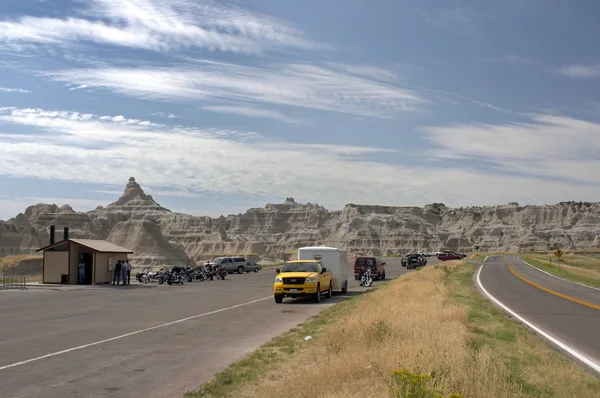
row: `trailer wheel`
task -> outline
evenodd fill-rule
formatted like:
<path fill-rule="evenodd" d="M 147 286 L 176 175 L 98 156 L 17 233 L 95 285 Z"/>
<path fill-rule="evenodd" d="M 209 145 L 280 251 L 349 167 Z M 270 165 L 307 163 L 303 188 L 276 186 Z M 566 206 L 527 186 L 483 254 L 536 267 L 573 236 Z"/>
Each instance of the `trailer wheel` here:
<path fill-rule="evenodd" d="M 344 285 L 341 290 L 342 295 L 343 294 L 346 294 L 347 292 L 347 282 L 348 284 L 347 279 L 344 283 Z"/>

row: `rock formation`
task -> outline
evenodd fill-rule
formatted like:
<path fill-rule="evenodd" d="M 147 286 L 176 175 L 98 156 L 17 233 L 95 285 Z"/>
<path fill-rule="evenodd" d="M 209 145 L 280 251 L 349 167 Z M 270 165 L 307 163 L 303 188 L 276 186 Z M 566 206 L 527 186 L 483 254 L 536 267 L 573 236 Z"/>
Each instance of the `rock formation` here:
<path fill-rule="evenodd" d="M 199 217 L 173 212 L 160 205 L 131 177 L 122 197 L 107 206 L 83 213 L 74 211 L 71 207 L 42 204 L 28 207 L 24 212 L 7 221 L 0 221 L 0 256 L 12 254 L 28 254 L 49 243 L 49 225 L 56 225 L 58 242 L 63 227 L 69 227 L 71 237 L 103 239 L 134 250 L 133 263 L 137 265 L 173 265 L 199 261 L 217 255 L 253 254 L 282 258 L 285 253 L 306 245 L 331 245 L 345 248 L 350 251 L 386 255 L 404 253 L 413 249 L 470 251 L 478 248 L 483 251 L 551 250 L 558 247 L 569 249 L 596 248 L 600 246 L 600 203 L 565 202 L 554 205 L 534 206 L 521 206 L 515 201 L 502 206 L 485 207 L 449 208 L 439 202 L 422 207 L 401 207 L 348 204 L 340 211 L 330 211 L 316 204 L 301 204 L 288 197 L 283 204 L 268 204 L 263 208 L 252 208 L 242 214 L 217 217 Z"/>

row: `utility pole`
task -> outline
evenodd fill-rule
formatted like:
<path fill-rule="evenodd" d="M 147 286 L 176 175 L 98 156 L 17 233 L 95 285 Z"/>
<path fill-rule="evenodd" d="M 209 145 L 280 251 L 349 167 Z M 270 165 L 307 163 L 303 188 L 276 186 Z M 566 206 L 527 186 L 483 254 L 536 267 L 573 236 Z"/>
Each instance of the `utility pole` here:
<path fill-rule="evenodd" d="M 380 240 L 380 248 L 381 254 L 383 257 L 383 243 L 382 234 L 383 220 L 380 220 L 380 234 L 379 232 Z"/>

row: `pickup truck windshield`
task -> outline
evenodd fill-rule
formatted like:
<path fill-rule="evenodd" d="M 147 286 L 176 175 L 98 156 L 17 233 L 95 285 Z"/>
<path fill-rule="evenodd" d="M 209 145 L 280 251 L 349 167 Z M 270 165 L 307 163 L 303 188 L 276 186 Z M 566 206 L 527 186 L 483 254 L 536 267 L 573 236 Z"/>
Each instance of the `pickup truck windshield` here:
<path fill-rule="evenodd" d="M 297 263 L 287 263 L 280 272 L 317 272 L 317 264 L 313 262 L 299 262 Z"/>

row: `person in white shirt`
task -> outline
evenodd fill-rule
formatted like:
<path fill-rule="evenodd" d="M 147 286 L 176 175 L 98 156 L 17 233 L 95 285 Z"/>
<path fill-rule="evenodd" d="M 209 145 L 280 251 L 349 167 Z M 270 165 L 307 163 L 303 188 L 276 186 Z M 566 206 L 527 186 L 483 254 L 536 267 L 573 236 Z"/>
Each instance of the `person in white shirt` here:
<path fill-rule="evenodd" d="M 131 269 L 132 267 L 129 261 L 129 259 L 128 258 L 123 266 L 123 280 L 124 284 L 129 285 L 130 283 L 130 279 Z"/>

